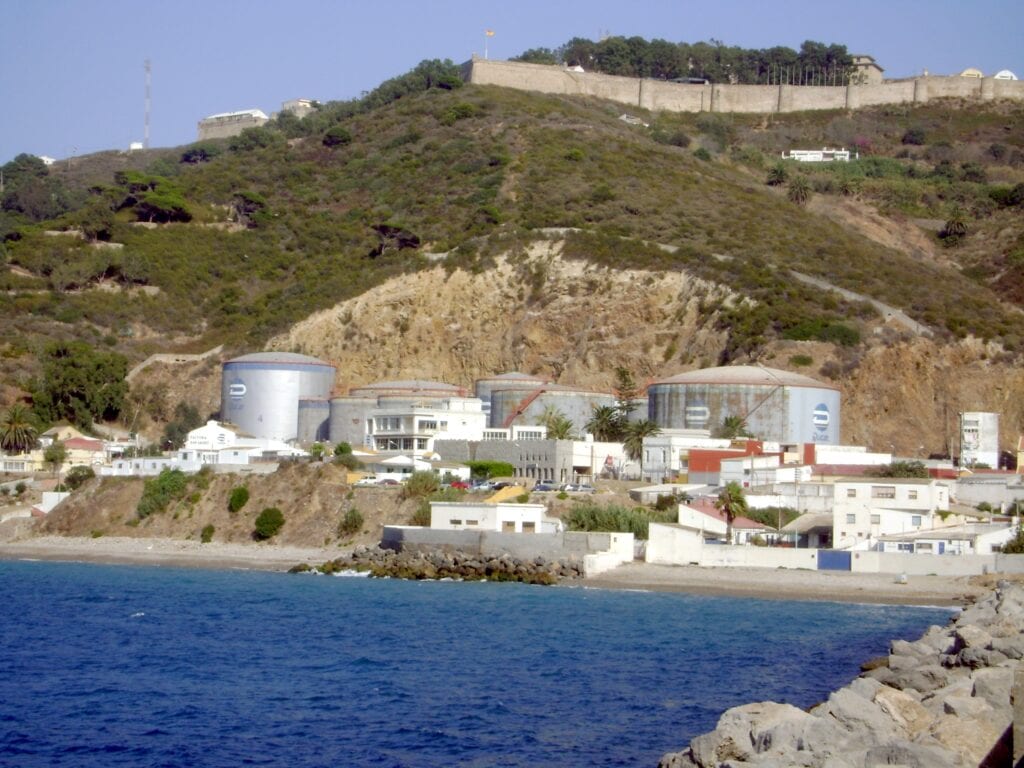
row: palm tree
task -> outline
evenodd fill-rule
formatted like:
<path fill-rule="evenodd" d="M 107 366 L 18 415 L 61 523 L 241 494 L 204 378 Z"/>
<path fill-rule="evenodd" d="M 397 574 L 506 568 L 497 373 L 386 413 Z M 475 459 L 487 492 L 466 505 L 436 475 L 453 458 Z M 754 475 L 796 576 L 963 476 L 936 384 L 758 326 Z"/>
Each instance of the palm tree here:
<path fill-rule="evenodd" d="M 968 228 L 964 214 L 962 210 L 959 206 L 954 205 L 950 210 L 941 235 L 953 241 L 957 241 L 968 234 Z"/>
<path fill-rule="evenodd" d="M 565 416 L 566 415 L 554 406 L 548 404 L 545 408 L 539 420 L 540 424 L 546 427 L 548 439 L 562 440 L 573 439 L 574 435 L 574 426 L 572 421 Z"/>
<path fill-rule="evenodd" d="M 806 203 L 810 196 L 811 188 L 806 178 L 802 176 L 796 176 L 789 182 L 787 196 L 790 201 L 799 205 Z"/>
<path fill-rule="evenodd" d="M 732 481 L 727 484 L 720 493 L 715 503 L 715 507 L 725 515 L 727 524 L 727 532 L 726 539 L 727 543 L 732 544 L 732 526 L 735 519 L 746 514 L 749 509 L 742 488 L 738 482 Z"/>
<path fill-rule="evenodd" d="M 9 407 L 0 420 L 0 449 L 14 453 L 23 453 L 29 451 L 37 445 L 38 431 L 33 414 L 26 406 L 20 403 L 15 403 Z"/>
<path fill-rule="evenodd" d="M 593 435 L 595 440 L 602 442 L 617 442 L 622 439 L 624 430 L 624 415 L 618 407 L 612 406 L 594 406 L 590 420 L 584 426 L 585 431 Z"/>
<path fill-rule="evenodd" d="M 784 184 L 788 178 L 788 171 L 784 164 L 779 162 L 768 171 L 766 183 L 771 186 L 778 186 Z"/>
<path fill-rule="evenodd" d="M 643 472 L 643 444 L 644 438 L 654 436 L 660 433 L 661 429 L 655 422 L 645 419 L 627 424 L 625 428 L 624 448 L 628 457 L 634 461 L 639 461 L 641 477 Z"/>
<path fill-rule="evenodd" d="M 751 437 L 752 435 L 747 430 L 746 420 L 742 416 L 728 415 L 724 417 L 722 425 L 716 431 L 716 437 L 733 440 L 740 437 Z"/>

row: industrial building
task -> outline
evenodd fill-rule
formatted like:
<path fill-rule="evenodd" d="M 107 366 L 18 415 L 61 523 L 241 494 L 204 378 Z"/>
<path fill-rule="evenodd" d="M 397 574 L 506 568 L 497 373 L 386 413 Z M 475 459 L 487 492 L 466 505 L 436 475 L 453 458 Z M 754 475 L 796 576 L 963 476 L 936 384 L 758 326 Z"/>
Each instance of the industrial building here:
<path fill-rule="evenodd" d="M 518 384 L 509 383 L 491 390 L 491 401 L 488 426 L 495 428 L 508 428 L 514 424 L 539 424 L 548 409 L 553 409 L 571 421 L 576 432 L 582 431 L 583 427 L 591 418 L 594 408 L 601 406 L 616 406 L 617 398 L 611 393 L 548 383 L 537 385 L 535 381 L 524 381 Z"/>
<path fill-rule="evenodd" d="M 713 433 L 722 426 L 726 417 L 737 417 L 745 423 L 747 431 L 762 440 L 776 442 L 786 447 L 807 443 L 840 444 L 840 393 L 837 387 L 791 372 L 759 366 L 731 366 L 697 370 L 654 382 L 648 388 L 648 418 L 664 429 L 708 429 Z"/>
<path fill-rule="evenodd" d="M 295 353 L 261 352 L 241 356 L 225 362 L 222 367 L 221 417 L 252 436 L 283 441 L 313 442 L 326 433 L 326 406 L 334 383 L 336 371 L 334 366 L 312 357 Z"/>

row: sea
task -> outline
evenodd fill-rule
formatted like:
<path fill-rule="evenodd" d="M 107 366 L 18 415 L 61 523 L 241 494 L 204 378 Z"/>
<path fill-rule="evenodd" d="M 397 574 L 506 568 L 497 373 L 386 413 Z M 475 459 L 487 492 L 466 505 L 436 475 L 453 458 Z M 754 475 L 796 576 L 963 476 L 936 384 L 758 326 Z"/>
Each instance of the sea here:
<path fill-rule="evenodd" d="M 891 638 L 916 639 L 929 625 L 947 623 L 950 609 L 754 599 L 495 583 L 421 582 L 313 575 L 42 562 L 0 561 L 0 766 L 655 766 L 663 753 L 684 748 L 692 737 L 714 728 L 720 714 L 730 706 L 769 699 L 808 708 L 857 675 L 862 661 L 886 653 Z"/>

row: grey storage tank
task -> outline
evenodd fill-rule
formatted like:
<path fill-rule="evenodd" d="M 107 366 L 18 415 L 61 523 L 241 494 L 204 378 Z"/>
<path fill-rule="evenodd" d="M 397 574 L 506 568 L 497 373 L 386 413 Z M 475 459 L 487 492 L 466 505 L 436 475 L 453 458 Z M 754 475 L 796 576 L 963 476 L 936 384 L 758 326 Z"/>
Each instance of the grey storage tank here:
<path fill-rule="evenodd" d="M 551 383 L 550 379 L 541 376 L 516 372 L 507 372 L 502 374 L 477 379 L 474 383 L 474 395 L 482 401 L 484 412 L 488 414 L 488 426 L 494 428 L 498 427 L 490 421 L 491 398 L 494 390 L 519 387 L 526 387 L 532 390 L 541 385 Z"/>
<path fill-rule="evenodd" d="M 796 373 L 759 366 L 727 366 L 689 372 L 654 382 L 648 388 L 648 417 L 662 428 L 718 430 L 729 415 L 743 419 L 749 432 L 760 439 L 791 445 L 807 443 L 838 444 L 840 439 L 840 393 L 837 387 Z"/>
<path fill-rule="evenodd" d="M 305 444 L 326 440 L 329 436 L 329 427 L 330 405 L 329 401 L 325 399 L 307 399 L 299 399 L 298 408 L 298 442 Z"/>
<path fill-rule="evenodd" d="M 334 383 L 336 371 L 334 366 L 312 357 L 295 353 L 261 352 L 242 356 L 223 363 L 222 370 L 221 418 L 257 437 L 287 441 L 299 440 L 299 400 L 328 400 Z"/>
<path fill-rule="evenodd" d="M 491 409 L 489 423 L 492 428 L 506 428 L 514 424 L 524 425 L 539 424 L 546 409 L 550 407 L 558 411 L 571 421 L 577 434 L 581 433 L 585 424 L 590 420 L 594 408 L 600 406 L 615 406 L 616 398 L 610 393 L 553 384 L 535 386 L 523 385 L 491 390 Z"/>
<path fill-rule="evenodd" d="M 374 396 L 349 396 L 332 397 L 330 404 L 329 440 L 334 444 L 346 442 L 355 447 L 364 447 L 368 445 L 367 437 L 370 433 L 367 423 L 370 418 L 371 411 L 378 407 L 378 398 Z"/>

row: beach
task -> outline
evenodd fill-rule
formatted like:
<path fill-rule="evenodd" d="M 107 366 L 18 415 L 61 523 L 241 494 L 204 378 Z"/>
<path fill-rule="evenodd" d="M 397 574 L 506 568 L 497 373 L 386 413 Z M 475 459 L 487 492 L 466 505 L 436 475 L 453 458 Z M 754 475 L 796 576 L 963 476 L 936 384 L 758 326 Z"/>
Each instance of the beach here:
<path fill-rule="evenodd" d="M 975 577 L 913 576 L 904 584 L 891 574 L 870 574 L 829 571 L 653 565 L 636 561 L 601 575 L 569 584 L 591 588 L 656 591 L 787 600 L 816 600 L 863 603 L 956 606 L 972 602 L 992 586 Z M 0 543 L 0 559 L 66 561 L 220 569 L 284 571 L 300 563 L 318 565 L 348 552 L 340 547 L 309 548 L 262 543 L 226 543 L 160 538 L 101 537 L 97 538 L 45 536 Z"/>

